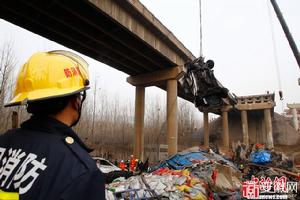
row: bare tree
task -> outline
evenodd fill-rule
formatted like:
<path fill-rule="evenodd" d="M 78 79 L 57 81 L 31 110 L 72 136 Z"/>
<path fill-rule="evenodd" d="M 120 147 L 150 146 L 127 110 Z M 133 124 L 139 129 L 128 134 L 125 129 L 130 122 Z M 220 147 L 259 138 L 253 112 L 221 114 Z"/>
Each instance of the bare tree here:
<path fill-rule="evenodd" d="M 180 102 L 179 100 L 178 124 L 179 122 L 178 131 L 178 137 L 184 147 L 188 147 L 188 146 L 193 140 L 193 134 L 195 134 L 195 123 L 196 125 L 194 113 L 192 106 L 194 106 L 190 103 L 186 101 L 181 100 Z"/>
<path fill-rule="evenodd" d="M 1 115 L 0 122 L 0 132 L 2 133 L 6 130 L 10 128 L 11 128 L 11 124 L 12 108 L 4 108 L 4 104 L 10 100 L 14 86 L 14 82 L 12 78 L 15 67 L 17 62 L 13 48 L 13 43 L 8 41 L 9 42 L 4 42 L 0 50 L 0 117 Z"/>

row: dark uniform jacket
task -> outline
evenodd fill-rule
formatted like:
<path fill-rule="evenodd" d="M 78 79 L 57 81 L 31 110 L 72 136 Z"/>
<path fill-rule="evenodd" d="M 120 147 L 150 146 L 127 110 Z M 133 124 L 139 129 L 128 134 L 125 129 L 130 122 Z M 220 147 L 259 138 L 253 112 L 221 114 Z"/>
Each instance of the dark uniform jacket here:
<path fill-rule="evenodd" d="M 71 128 L 64 124 L 54 119 L 46 117 L 42 118 L 33 117 L 22 124 L 20 129 L 13 129 L 0 136 L 0 199 L 4 198 L 5 194 L 11 192 L 18 192 L 21 200 L 48 200 L 65 199 L 71 200 L 105 199 L 104 178 L 102 174 L 96 166 L 95 161 L 89 156 L 87 148 Z"/>

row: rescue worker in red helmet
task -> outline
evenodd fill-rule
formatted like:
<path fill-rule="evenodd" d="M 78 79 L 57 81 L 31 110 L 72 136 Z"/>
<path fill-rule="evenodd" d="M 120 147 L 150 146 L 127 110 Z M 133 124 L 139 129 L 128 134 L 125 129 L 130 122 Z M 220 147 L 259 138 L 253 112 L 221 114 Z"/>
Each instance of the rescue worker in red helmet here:
<path fill-rule="evenodd" d="M 95 199 L 105 199 L 104 177 L 97 167 L 95 162 L 88 154 L 89 150 L 84 144 L 71 127 L 77 124 L 80 118 L 82 105 L 86 95 L 85 91 L 89 88 L 88 65 L 82 58 L 77 55 L 67 51 L 49 51 L 34 54 L 23 66 L 18 76 L 14 97 L 6 106 L 13 106 L 26 105 L 28 112 L 32 114 L 30 119 L 21 124 L 21 128 L 9 130 L 8 132 L 0 136 L 0 199 L 21 200 L 49 200 L 60 199 L 64 200 Z"/>

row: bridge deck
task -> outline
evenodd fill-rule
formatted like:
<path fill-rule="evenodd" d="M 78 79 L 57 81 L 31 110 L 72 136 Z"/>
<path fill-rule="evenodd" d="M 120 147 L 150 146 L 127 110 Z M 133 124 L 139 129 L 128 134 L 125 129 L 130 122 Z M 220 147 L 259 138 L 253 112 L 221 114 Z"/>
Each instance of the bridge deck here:
<path fill-rule="evenodd" d="M 169 30 L 165 27 L 137 0 L 122 1 L 114 0 L 96 0 L 84 1 L 50 0 L 46 1 L 34 0 L 28 0 L 24 1 L 16 0 L 10 0 L 0 4 L 0 17 L 8 21 L 70 48 L 106 64 L 131 76 L 155 71 L 181 65 L 190 60 L 195 58 L 176 38 Z M 192 100 L 192 98 L 184 94 L 183 90 L 179 88 L 178 95 L 188 100 Z M 161 89 L 166 89 L 166 85 L 160 85 Z"/>

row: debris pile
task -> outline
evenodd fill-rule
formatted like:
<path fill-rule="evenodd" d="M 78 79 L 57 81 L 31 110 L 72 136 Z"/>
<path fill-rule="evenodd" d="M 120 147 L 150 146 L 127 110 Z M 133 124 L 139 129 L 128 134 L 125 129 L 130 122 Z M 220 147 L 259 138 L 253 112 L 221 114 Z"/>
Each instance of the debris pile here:
<path fill-rule="evenodd" d="M 283 154 L 269 150 L 262 146 L 257 145 L 250 150 L 243 145 L 236 146 L 236 154 L 233 160 L 226 159 L 226 155 L 222 155 L 215 153 L 211 150 L 206 151 L 198 148 L 194 148 L 174 155 L 156 166 L 155 170 L 125 179 L 124 177 L 118 178 L 111 183 L 107 185 L 107 199 L 138 199 L 142 198 L 155 199 L 195 199 L 199 200 L 228 199 L 242 199 L 245 184 L 249 180 L 255 181 L 264 178 L 263 180 L 275 180 L 275 178 L 286 177 L 285 181 L 292 181 L 297 183 L 299 177 L 298 174 L 287 170 L 292 168 L 292 162 Z M 297 187 L 294 190 L 289 197 L 289 199 L 296 199 Z M 269 186 L 264 192 L 274 193 Z M 284 169 L 278 167 L 284 167 Z"/>
<path fill-rule="evenodd" d="M 194 149 L 189 151 L 183 152 L 175 155 L 160 164 L 157 169 L 149 173 L 145 173 L 141 175 L 131 177 L 126 180 L 123 178 L 115 179 L 113 183 L 107 185 L 107 199 L 116 199 L 118 194 L 122 199 L 122 193 L 128 196 L 133 194 L 139 197 L 165 197 L 169 199 L 211 199 L 224 198 L 224 196 L 231 196 L 238 195 L 241 187 L 241 180 L 242 175 L 233 163 L 225 159 L 220 155 L 213 152 L 209 152 L 198 149 Z"/>

